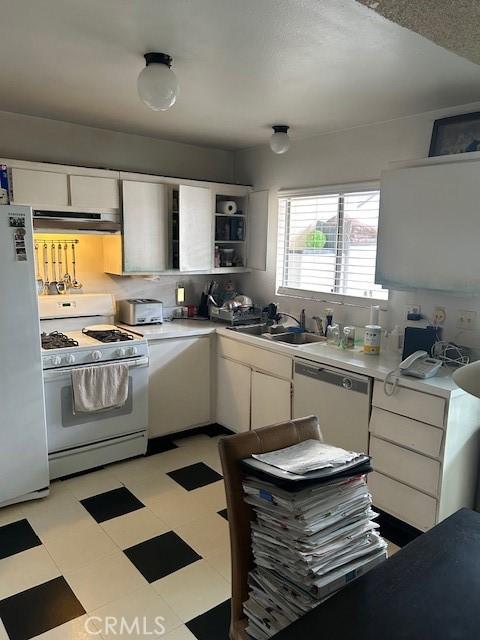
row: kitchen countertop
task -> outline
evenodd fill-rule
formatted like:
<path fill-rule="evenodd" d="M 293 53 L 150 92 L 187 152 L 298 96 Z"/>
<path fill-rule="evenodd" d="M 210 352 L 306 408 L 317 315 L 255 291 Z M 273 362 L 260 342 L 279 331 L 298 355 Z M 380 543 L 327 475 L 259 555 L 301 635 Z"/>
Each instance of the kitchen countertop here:
<path fill-rule="evenodd" d="M 214 333 L 249 345 L 290 356 L 344 369 L 350 372 L 368 376 L 380 380 L 384 380 L 387 374 L 398 367 L 401 357 L 394 354 L 366 355 L 361 349 L 345 350 L 323 343 L 315 343 L 299 346 L 293 346 L 288 344 L 270 341 L 259 336 L 244 334 L 227 329 L 224 325 L 208 321 L 198 320 L 179 319 L 167 321 L 162 324 L 131 327 L 122 323 L 117 326 L 146 337 L 148 341 L 171 338 L 177 338 L 207 335 Z M 454 369 L 447 367 L 443 367 L 439 374 L 433 378 L 422 380 L 405 376 L 400 377 L 400 386 L 413 389 L 448 399 L 452 397 L 462 395 L 466 393 L 455 384 L 451 376 Z"/>

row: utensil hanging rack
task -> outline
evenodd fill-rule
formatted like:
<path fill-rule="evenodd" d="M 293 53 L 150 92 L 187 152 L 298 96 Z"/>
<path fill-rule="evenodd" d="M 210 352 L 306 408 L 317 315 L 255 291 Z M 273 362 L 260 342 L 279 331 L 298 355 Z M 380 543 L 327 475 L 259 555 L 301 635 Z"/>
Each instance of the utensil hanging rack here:
<path fill-rule="evenodd" d="M 48 238 L 43 238 L 42 236 L 35 234 L 34 239 L 34 244 L 45 244 L 43 243 L 52 244 L 66 244 L 70 245 L 72 244 L 79 245 L 80 240 L 72 238 L 67 239 L 61 238 L 56 239 Z"/>

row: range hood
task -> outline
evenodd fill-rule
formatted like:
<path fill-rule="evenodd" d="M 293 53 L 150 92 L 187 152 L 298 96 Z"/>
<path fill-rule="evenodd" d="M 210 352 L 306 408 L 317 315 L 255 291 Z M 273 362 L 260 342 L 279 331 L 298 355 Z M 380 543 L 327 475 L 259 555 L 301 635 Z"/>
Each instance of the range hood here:
<path fill-rule="evenodd" d="M 51 208 L 45 209 L 33 208 L 33 223 L 35 231 L 57 232 L 55 231 L 76 233 L 80 232 L 93 234 L 98 233 L 104 234 L 109 233 L 120 233 L 121 227 L 120 213 L 116 210 L 108 209 L 79 209 L 68 206 L 61 208 Z"/>

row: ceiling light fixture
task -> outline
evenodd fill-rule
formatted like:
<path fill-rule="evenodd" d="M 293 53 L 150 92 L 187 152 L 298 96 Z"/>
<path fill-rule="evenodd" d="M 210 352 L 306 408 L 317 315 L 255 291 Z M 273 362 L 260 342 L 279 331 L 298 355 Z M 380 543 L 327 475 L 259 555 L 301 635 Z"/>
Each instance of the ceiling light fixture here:
<path fill-rule="evenodd" d="M 137 87 L 138 93 L 143 102 L 149 106 L 152 110 L 159 111 L 165 111 L 172 107 L 176 100 L 178 93 L 178 81 L 176 76 L 171 67 L 173 59 L 168 54 L 152 52 L 144 55 L 146 66 L 139 74 L 137 82 Z"/>
<path fill-rule="evenodd" d="M 288 135 L 289 126 L 285 125 L 273 125 L 272 128 L 274 132 L 270 139 L 270 147 L 273 152 L 277 154 L 283 154 L 289 149 L 290 145 L 290 139 Z"/>

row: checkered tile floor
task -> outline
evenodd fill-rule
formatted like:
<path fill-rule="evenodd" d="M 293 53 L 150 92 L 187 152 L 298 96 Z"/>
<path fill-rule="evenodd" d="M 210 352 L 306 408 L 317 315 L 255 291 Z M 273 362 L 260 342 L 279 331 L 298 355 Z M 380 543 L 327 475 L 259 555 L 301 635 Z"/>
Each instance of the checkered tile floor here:
<path fill-rule="evenodd" d="M 165 640 L 224 640 L 228 639 L 230 580 L 228 525 L 222 476 L 217 452 L 218 436 L 199 435 L 179 440 L 154 455 L 111 465 L 103 469 L 69 479 L 53 482 L 49 498 L 0 509 L 0 640 L 27 640 L 34 637 L 44 640 L 72 640 L 155 637 L 151 631 L 162 630 Z"/>

